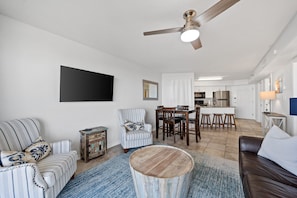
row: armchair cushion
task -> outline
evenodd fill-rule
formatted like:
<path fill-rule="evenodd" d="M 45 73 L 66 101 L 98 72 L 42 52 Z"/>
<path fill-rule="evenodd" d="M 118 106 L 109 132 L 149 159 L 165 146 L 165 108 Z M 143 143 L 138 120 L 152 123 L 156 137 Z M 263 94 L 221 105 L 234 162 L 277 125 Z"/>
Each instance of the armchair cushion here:
<path fill-rule="evenodd" d="M 50 154 L 51 150 L 51 149 L 50 145 L 46 142 L 40 137 L 39 137 L 29 146 L 25 149 L 25 153 L 26 152 L 30 153 L 35 160 L 36 161 L 38 161 L 46 157 Z"/>
<path fill-rule="evenodd" d="M 13 166 L 22 164 L 27 163 L 35 163 L 36 161 L 29 152 L 13 151 L 0 151 L 0 166 L 4 167 L 9 166 Z"/>
<path fill-rule="evenodd" d="M 128 131 L 126 136 L 126 140 L 134 140 L 147 139 L 152 137 L 150 136 L 152 136 L 150 132 L 145 131 L 141 130 L 142 131 L 138 130 L 133 130 L 135 131 Z"/>
<path fill-rule="evenodd" d="M 51 187 L 55 185 L 58 178 L 64 178 L 65 172 L 66 174 L 69 170 L 73 169 L 74 164 L 76 164 L 77 157 L 77 153 L 74 151 L 69 152 L 71 153 L 63 153 L 59 154 L 51 155 L 38 162 L 38 167 L 40 172 L 48 186 L 49 187 Z"/>
<path fill-rule="evenodd" d="M 35 163 L 49 155 L 51 151 L 51 149 L 50 145 L 46 142 L 40 137 L 39 137 L 29 146 L 22 152 L 23 151 L 1 151 L 0 154 L 0 166 L 6 167 L 7 166 L 13 166 L 22 164 L 27 163 Z"/>
<path fill-rule="evenodd" d="M 124 125 L 124 126 L 128 131 L 132 131 L 137 130 L 144 129 L 144 123 L 142 122 L 134 122 L 127 120 L 125 120 Z"/>

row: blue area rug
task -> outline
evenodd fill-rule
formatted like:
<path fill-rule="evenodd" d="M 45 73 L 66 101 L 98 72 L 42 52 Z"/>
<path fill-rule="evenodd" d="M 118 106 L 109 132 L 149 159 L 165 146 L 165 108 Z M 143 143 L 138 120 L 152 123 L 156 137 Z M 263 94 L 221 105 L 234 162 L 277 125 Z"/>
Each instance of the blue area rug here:
<path fill-rule="evenodd" d="M 135 198 L 136 196 L 132 177 L 129 165 L 129 157 L 133 150 L 125 154 L 122 154 L 107 161 L 97 166 L 78 175 L 72 180 L 69 181 L 69 182 L 59 195 L 58 198 L 78 198 L 82 197 L 87 198 L 97 197 L 108 198 Z M 237 162 L 229 160 L 204 155 L 200 153 L 195 153 L 188 151 L 193 156 L 195 163 L 195 167 L 193 171 L 193 177 L 188 196 L 194 198 L 199 197 L 208 198 L 229 197 L 240 198 L 244 196 L 238 170 L 238 166 Z"/>

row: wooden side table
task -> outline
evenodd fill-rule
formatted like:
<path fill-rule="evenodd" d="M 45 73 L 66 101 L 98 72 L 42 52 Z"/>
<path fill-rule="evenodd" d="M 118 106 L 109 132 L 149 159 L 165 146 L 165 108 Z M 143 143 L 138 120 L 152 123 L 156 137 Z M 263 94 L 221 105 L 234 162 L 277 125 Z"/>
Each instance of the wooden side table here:
<path fill-rule="evenodd" d="M 97 127 L 88 129 L 80 130 L 80 150 L 81 158 L 86 162 L 87 162 L 91 159 L 98 157 L 105 154 L 107 151 L 107 130 L 108 128 L 101 126 Z"/>
<path fill-rule="evenodd" d="M 266 134 L 273 125 L 275 125 L 282 129 L 282 130 L 286 131 L 286 116 L 282 114 L 271 112 L 263 112 L 262 119 L 262 130 L 264 135 L 266 135 Z"/>
<path fill-rule="evenodd" d="M 191 181 L 192 175 L 192 171 L 194 167 L 194 161 L 190 154 L 181 149 L 175 147 L 162 145 L 155 145 L 144 147 L 133 152 L 130 156 L 129 162 L 134 184 L 137 197 L 138 198 L 146 197 L 151 198 L 158 198 L 162 197 L 171 198 L 186 198 L 188 193 Z"/>

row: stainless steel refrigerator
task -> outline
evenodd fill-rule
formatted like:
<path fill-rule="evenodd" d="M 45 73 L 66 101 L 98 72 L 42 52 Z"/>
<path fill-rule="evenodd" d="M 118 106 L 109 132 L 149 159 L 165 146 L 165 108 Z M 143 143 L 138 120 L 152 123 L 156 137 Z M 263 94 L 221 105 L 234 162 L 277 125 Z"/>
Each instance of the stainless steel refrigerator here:
<path fill-rule="evenodd" d="M 222 107 L 229 107 L 230 105 L 230 92 L 228 91 L 217 91 L 213 92 L 213 106 Z"/>

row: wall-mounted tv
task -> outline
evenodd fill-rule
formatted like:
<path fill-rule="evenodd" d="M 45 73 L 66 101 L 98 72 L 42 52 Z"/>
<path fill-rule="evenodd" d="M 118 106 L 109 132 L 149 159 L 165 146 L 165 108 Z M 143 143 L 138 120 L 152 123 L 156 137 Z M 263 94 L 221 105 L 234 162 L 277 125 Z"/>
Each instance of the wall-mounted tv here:
<path fill-rule="evenodd" d="M 113 101 L 113 88 L 114 76 L 82 70 L 61 65 L 60 74 L 60 102 L 66 102 L 89 101 Z"/>
<path fill-rule="evenodd" d="M 290 98 L 290 115 L 297 115 L 297 98 Z"/>

